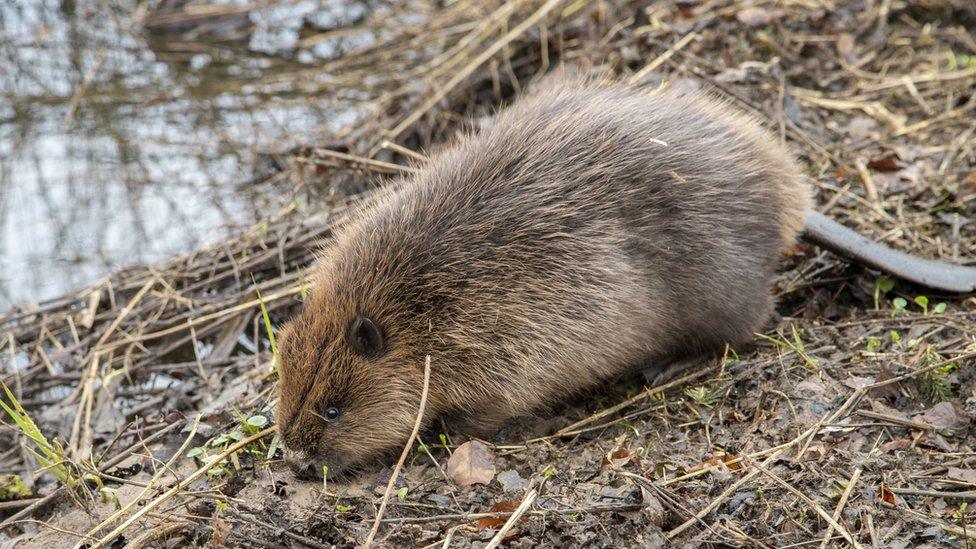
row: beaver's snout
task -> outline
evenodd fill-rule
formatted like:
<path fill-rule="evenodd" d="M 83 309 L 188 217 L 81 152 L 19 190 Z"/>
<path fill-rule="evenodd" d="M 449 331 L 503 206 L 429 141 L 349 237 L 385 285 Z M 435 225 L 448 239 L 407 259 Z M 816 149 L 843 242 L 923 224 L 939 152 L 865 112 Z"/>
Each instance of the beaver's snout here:
<path fill-rule="evenodd" d="M 317 466 L 315 460 L 310 457 L 307 452 L 299 451 L 294 451 L 285 449 L 285 460 L 289 467 L 298 478 L 304 480 L 315 480 L 321 478 L 322 472 Z"/>
<path fill-rule="evenodd" d="M 287 463 L 297 478 L 304 480 L 315 480 L 319 478 L 320 473 L 317 472 L 314 464 L 309 462 L 302 462 L 289 460 Z"/>

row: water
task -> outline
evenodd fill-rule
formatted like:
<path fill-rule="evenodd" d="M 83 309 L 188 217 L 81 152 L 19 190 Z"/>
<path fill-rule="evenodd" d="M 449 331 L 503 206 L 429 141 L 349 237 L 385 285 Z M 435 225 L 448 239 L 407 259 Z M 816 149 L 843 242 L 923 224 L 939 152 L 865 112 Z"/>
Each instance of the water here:
<path fill-rule="evenodd" d="M 185 35 L 167 40 L 149 36 L 134 22 L 144 1 L 131 0 L 5 0 L 0 3 L 0 308 L 47 299 L 78 289 L 121 266 L 154 262 L 221 238 L 262 219 L 294 200 L 290 184 L 253 184 L 259 151 L 282 150 L 293 144 L 306 143 L 355 121 L 356 105 L 326 97 L 302 95 L 302 83 L 316 77 L 308 64 L 336 53 L 337 43 L 324 41 L 308 52 L 294 49 L 300 22 L 325 27 L 348 24 L 365 15 L 367 7 L 347 0 L 324 3 L 306 1 L 282 2 L 264 11 L 250 13 L 217 29 L 217 34 L 187 41 Z M 217 42 L 231 35 L 241 41 Z M 359 47 L 369 46 L 360 35 Z"/>

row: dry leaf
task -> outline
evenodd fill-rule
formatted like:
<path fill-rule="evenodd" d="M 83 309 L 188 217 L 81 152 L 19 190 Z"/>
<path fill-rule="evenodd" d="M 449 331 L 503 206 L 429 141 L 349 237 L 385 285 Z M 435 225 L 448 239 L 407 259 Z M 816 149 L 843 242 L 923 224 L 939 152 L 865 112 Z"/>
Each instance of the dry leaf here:
<path fill-rule="evenodd" d="M 882 483 L 879 488 L 878 493 L 878 497 L 880 500 L 893 505 L 895 504 L 895 499 L 894 495 L 887 486 L 886 484 Z"/>
<path fill-rule="evenodd" d="M 912 419 L 924 421 L 937 429 L 959 430 L 968 426 L 970 422 L 970 418 L 965 414 L 965 409 L 960 404 L 952 402 L 940 402 L 921 414 L 917 415 Z"/>
<path fill-rule="evenodd" d="M 948 478 L 965 482 L 976 485 L 976 470 L 970 469 L 965 469 L 950 467 L 947 473 Z"/>
<path fill-rule="evenodd" d="M 640 457 L 626 448 L 620 447 L 603 456 L 602 465 L 613 465 L 620 466 L 632 462 L 640 462 Z"/>
<path fill-rule="evenodd" d="M 883 172 L 889 172 L 898 171 L 901 167 L 896 157 L 892 155 L 890 155 L 883 157 L 869 160 L 867 166 L 873 170 Z"/>
<path fill-rule="evenodd" d="M 455 483 L 462 486 L 469 486 L 477 483 L 484 484 L 490 483 L 495 474 L 494 457 L 490 449 L 484 444 L 478 441 L 469 441 L 460 445 L 452 454 L 447 465 L 448 474 Z"/>
<path fill-rule="evenodd" d="M 477 525 L 477 529 L 496 528 L 504 524 L 508 518 L 507 516 L 500 516 L 496 517 L 486 517 L 478 520 Z M 515 500 L 502 500 L 490 507 L 489 512 L 496 513 L 507 512 L 509 513 L 514 511 L 518 506 L 520 502 Z"/>
<path fill-rule="evenodd" d="M 215 517 L 211 519 L 210 524 L 213 532 L 211 540 L 211 544 L 216 547 L 224 546 L 229 539 L 231 532 L 230 524 L 225 520 L 219 517 Z"/>
<path fill-rule="evenodd" d="M 693 472 L 704 469 L 711 468 L 719 468 L 720 464 L 730 471 L 736 471 L 742 468 L 741 462 L 735 462 L 736 457 L 732 455 L 722 452 L 717 452 L 712 457 L 705 461 L 700 465 L 689 470 L 689 472 Z"/>
<path fill-rule="evenodd" d="M 906 438 L 899 438 L 901 439 L 896 439 L 884 444 L 880 448 L 881 453 L 887 453 L 891 452 L 895 450 L 902 450 L 910 448 L 912 445 L 912 441 Z"/>

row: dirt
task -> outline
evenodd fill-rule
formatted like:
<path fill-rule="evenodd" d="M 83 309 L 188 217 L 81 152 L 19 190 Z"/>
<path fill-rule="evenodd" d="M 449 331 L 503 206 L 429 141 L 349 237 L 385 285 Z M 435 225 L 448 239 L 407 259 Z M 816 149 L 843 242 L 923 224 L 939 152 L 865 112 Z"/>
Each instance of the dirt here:
<path fill-rule="evenodd" d="M 937 295 L 854 265 L 802 244 L 785 259 L 777 276 L 778 312 L 753 344 L 660 377 L 653 371 L 622 379 L 547 414 L 513 422 L 484 443 L 490 455 L 450 468 L 451 457 L 469 437 L 435 428 L 421 434 L 395 484 L 376 542 L 381 547 L 485 547 L 502 531 L 504 547 L 797 547 L 801 546 L 958 547 L 973 544 L 976 489 L 976 299 L 971 295 Z M 98 473 L 72 499 L 51 475 L 39 475 L 26 438 L 9 426 L 0 431 L 0 472 L 22 475 L 36 499 L 56 492 L 44 505 L 0 507 L 0 519 L 29 511 L 0 529 L 3 547 L 71 546 L 86 532 L 110 546 L 356 547 L 366 541 L 393 467 L 321 482 L 298 481 L 283 465 L 268 428 L 275 380 L 262 307 L 277 324 L 298 310 L 314 243 L 356 203 L 338 199 L 330 212 L 289 209 L 229 241 L 155 266 L 125 270 L 81 293 L 2 315 L 4 379 L 47 435 L 63 441 L 76 473 Z M 795 148 L 815 185 L 821 211 L 891 245 L 918 255 L 971 262 L 976 255 L 976 157 L 972 111 L 976 110 L 976 16 L 967 2 L 793 0 L 776 2 L 568 2 L 545 17 L 545 27 L 517 36 L 395 137 L 381 131 L 397 127 L 441 87 L 393 82 L 381 116 L 321 143 L 276 154 L 277 178 L 341 195 L 385 181 L 403 163 L 408 152 L 378 145 L 390 137 L 409 150 L 428 150 L 446 141 L 463 120 L 475 119 L 508 100 L 538 73 L 559 61 L 604 64 L 625 78 L 656 62 L 643 81 L 705 88 L 762 117 Z M 486 24 L 500 4 L 485 4 L 481 13 L 458 7 L 427 28 L 429 46 L 416 61 L 389 46 L 385 62 L 413 64 L 440 58 L 448 42 L 435 40 L 463 21 Z M 91 530 L 121 505 L 126 517 L 151 507 L 132 527 L 110 537 L 111 528 Z M 508 25 L 491 28 L 485 48 L 543 5 L 531 2 L 507 15 Z M 202 460 L 266 429 L 266 434 L 210 469 Z M 442 86 L 477 56 L 474 49 L 434 78 Z M 132 453 L 110 468 L 89 455 L 111 457 Z M 369 59 L 351 56 L 342 70 L 351 70 Z M 524 501 L 530 503 L 512 525 L 505 524 Z M 415 28 L 396 45 L 424 35 Z M 143 445 L 139 442 L 166 428 L 166 434 Z"/>

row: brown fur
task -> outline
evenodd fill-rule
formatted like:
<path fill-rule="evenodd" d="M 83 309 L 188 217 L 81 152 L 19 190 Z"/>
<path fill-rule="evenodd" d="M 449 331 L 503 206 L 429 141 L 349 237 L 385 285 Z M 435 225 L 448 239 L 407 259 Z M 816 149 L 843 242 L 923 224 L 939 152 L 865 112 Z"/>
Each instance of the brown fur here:
<path fill-rule="evenodd" d="M 359 213 L 325 250 L 306 307 L 282 332 L 280 397 L 276 414 L 290 461 L 317 472 L 325 462 L 333 472 L 374 461 L 403 446 L 410 433 L 419 402 L 425 355 L 432 356 L 431 386 L 424 421 L 441 418 L 484 427 L 548 406 L 610 378 L 676 356 L 713 350 L 749 339 L 767 318 L 771 302 L 769 281 L 781 252 L 795 241 L 810 203 L 809 191 L 788 152 L 752 120 L 708 96 L 642 91 L 623 85 L 570 80 L 548 85 L 501 112 L 476 135 L 467 135 Z M 385 348 L 381 355 L 364 359 L 352 351 L 345 332 L 356 315 L 368 315 L 384 330 Z M 327 423 L 322 416 L 329 405 L 341 409 L 339 419 Z"/>

